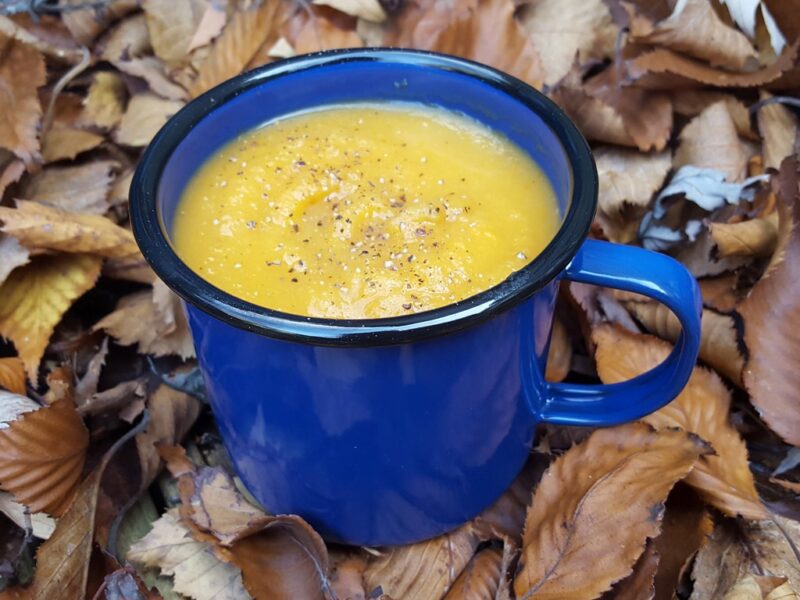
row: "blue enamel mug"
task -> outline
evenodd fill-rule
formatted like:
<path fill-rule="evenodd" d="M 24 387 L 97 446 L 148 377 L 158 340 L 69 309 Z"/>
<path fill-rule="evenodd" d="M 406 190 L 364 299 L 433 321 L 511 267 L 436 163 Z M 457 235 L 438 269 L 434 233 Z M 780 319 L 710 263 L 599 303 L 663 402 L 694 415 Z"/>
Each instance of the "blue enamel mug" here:
<path fill-rule="evenodd" d="M 281 61 L 231 79 L 194 100 L 168 121 L 146 150 L 133 179 L 129 204 L 133 228 L 142 252 L 157 274 L 183 298 L 200 366 L 220 431 L 241 480 L 269 512 L 301 514 L 328 540 L 368 546 L 409 543 L 440 534 L 472 518 L 502 494 L 525 464 L 539 422 L 569 425 L 611 425 L 636 419 L 657 409 L 676 396 L 688 380 L 699 350 L 701 297 L 694 278 L 674 259 L 642 249 L 586 239 L 596 207 L 598 181 L 590 149 L 574 125 L 554 103 L 521 81 L 486 66 L 448 56 L 405 50 L 367 49 L 328 52 Z M 214 287 L 187 267 L 176 254 L 169 239 L 180 194 L 202 162 L 235 137 L 266 122 L 319 106 L 364 101 L 403 101 L 437 105 L 475 118 L 514 141 L 542 167 L 557 194 L 563 221 L 555 237 L 539 256 L 495 287 L 452 305 L 407 316 L 368 320 L 336 320 L 298 316 L 256 306 Z M 629 381 L 610 386 L 546 382 L 543 377 L 558 283 L 564 279 L 638 292 L 666 304 L 684 327 L 671 355 L 659 367 Z"/>

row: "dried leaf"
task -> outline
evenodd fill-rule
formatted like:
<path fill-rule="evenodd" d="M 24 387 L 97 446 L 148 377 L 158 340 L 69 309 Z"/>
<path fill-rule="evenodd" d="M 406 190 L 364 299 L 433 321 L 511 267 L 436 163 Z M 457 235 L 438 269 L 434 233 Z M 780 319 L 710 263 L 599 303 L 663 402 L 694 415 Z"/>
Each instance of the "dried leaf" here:
<path fill-rule="evenodd" d="M 0 17 L 0 33 L 17 40 L 36 49 L 54 60 L 75 64 L 79 63 L 83 59 L 83 54 L 78 44 L 58 18 L 50 15 L 37 14 L 35 19 L 26 14 L 18 14 L 12 19 L 4 15 Z"/>
<path fill-rule="evenodd" d="M 101 372 L 106 360 L 108 352 L 108 338 L 104 338 L 98 350 L 90 360 L 83 376 L 75 385 L 75 391 L 76 403 L 79 407 L 97 392 L 98 385 Z"/>
<path fill-rule="evenodd" d="M 103 137 L 91 132 L 76 128 L 55 125 L 46 132 L 42 141 L 42 156 L 45 163 L 53 162 L 65 159 L 73 159 L 82 153 L 95 148 L 104 141 Z"/>
<path fill-rule="evenodd" d="M 26 392 L 25 382 L 26 378 L 24 363 L 17 356 L 13 357 L 0 358 L 0 387 L 16 394 L 24 395 Z"/>
<path fill-rule="evenodd" d="M 792 67 L 797 53 L 798 42 L 788 46 L 772 64 L 756 71 L 733 72 L 712 67 L 665 48 L 659 48 L 639 55 L 626 63 L 628 78 L 639 86 L 651 89 L 675 90 L 684 87 L 693 87 L 704 84 L 720 87 L 751 87 L 760 86 L 776 80 L 786 71 Z"/>
<path fill-rule="evenodd" d="M 0 430 L 8 429 L 11 422 L 15 421 L 19 416 L 25 413 L 34 411 L 39 409 L 41 405 L 25 396 L 0 390 Z"/>
<path fill-rule="evenodd" d="M 389 32 L 385 41 L 388 46 L 410 47 L 447 53 L 467 58 L 490 65 L 514 76 L 537 88 L 541 88 L 544 78 L 542 65 L 532 41 L 526 35 L 520 24 L 514 18 L 514 4 L 512 0 L 454 0 L 451 4 L 427 0 L 414 6 L 408 4 L 396 20 L 394 31 Z M 501 45 L 496 40 L 503 40 Z"/>
<path fill-rule="evenodd" d="M 766 218 L 756 218 L 734 223 L 708 223 L 709 233 L 716 246 L 717 255 L 721 257 L 734 256 L 751 256 L 760 258 L 772 256 L 777 243 L 777 213 L 773 214 Z"/>
<path fill-rule="evenodd" d="M 577 58 L 579 63 L 583 64 L 592 59 L 604 58 L 612 53 L 617 29 L 613 24 L 610 11 L 601 0 L 592 0 L 588 2 L 565 2 L 561 0 L 529 0 L 523 4 L 519 19 L 524 29 L 528 33 L 541 60 L 544 71 L 544 84 L 552 86 L 564 77 L 571 69 Z"/>
<path fill-rule="evenodd" d="M 185 100 L 188 96 L 185 89 L 171 80 L 166 74 L 163 63 L 157 58 L 153 56 L 131 58 L 127 60 L 116 60 L 112 63 L 121 71 L 130 75 L 141 78 L 146 81 L 152 91 L 164 98 L 171 100 Z"/>
<path fill-rule="evenodd" d="M 21 176 L 25 173 L 26 169 L 25 163 L 19 159 L 12 153 L 4 148 L 0 148 L 0 199 L 7 187 L 13 183 L 19 180 Z"/>
<path fill-rule="evenodd" d="M 114 174 L 119 164 L 110 160 L 99 160 L 76 166 L 56 167 L 46 167 L 27 180 L 20 190 L 19 195 L 23 199 L 34 200 L 56 208 L 78 213 L 103 214 L 109 209 L 108 196 L 110 186 L 114 179 Z"/>
<path fill-rule="evenodd" d="M 644 549 L 646 539 L 656 535 L 663 512 L 663 504 L 671 487 L 690 471 L 700 455 L 708 451 L 700 438 L 678 431 L 655 431 L 647 425 L 636 423 L 596 431 L 584 442 L 574 447 L 554 462 L 537 487 L 526 519 L 522 554 L 514 585 L 515 593 L 520 600 L 549 598 L 565 600 L 595 597 L 631 572 L 634 563 Z"/>
<path fill-rule="evenodd" d="M 725 595 L 723 600 L 792 600 L 798 598 L 797 594 L 792 590 L 784 577 L 746 575 L 735 584 Z"/>
<path fill-rule="evenodd" d="M 296 53 L 303 54 L 340 48 L 359 47 L 363 45 L 361 39 L 353 29 L 343 29 L 331 20 L 318 15 L 308 19 L 294 40 L 294 49 Z"/>
<path fill-rule="evenodd" d="M 179 520 L 176 508 L 164 513 L 154 524 L 150 532 L 131 547 L 127 555 L 129 561 L 147 566 L 159 568 L 162 574 L 172 576 L 175 583 L 175 591 L 195 600 L 242 600 L 250 597 L 243 585 L 241 571 L 235 566 L 219 559 L 215 554 L 213 549 L 208 543 L 195 540 L 191 535 L 190 530 Z"/>
<path fill-rule="evenodd" d="M 10 273 L 15 269 L 28 263 L 30 256 L 29 251 L 21 245 L 15 237 L 5 235 L 0 233 L 0 285 L 5 281 Z"/>
<path fill-rule="evenodd" d="M 56 526 L 56 520 L 45 513 L 36 513 L 30 514 L 27 508 L 13 499 L 13 495 L 9 493 L 0 492 L 0 511 L 15 523 L 19 527 L 25 530 L 28 526 L 27 520 L 30 520 L 30 527 L 34 536 L 40 539 L 49 539 L 52 535 Z"/>
<path fill-rule="evenodd" d="M 76 254 L 34 258 L 28 265 L 14 270 L 0 288 L 0 297 L 4 298 L 0 306 L 0 335 L 13 341 L 19 356 L 25 364 L 28 376 L 32 382 L 36 382 L 39 363 L 55 327 L 71 304 L 86 291 L 92 288 L 99 274 L 101 259 L 85 255 Z"/>
<path fill-rule="evenodd" d="M 504 575 L 501 569 L 502 561 L 502 553 L 498 548 L 489 547 L 477 553 L 469 562 L 446 595 L 442 600 L 494 600 L 498 591 L 501 579 Z"/>
<path fill-rule="evenodd" d="M 650 23 L 644 18 L 631 18 L 631 34 L 634 41 L 670 48 L 707 61 L 712 65 L 737 70 L 756 64 L 756 52 L 745 35 L 724 23 L 715 12 L 711 4 L 705 0 L 686 0 L 675 4 L 675 9 L 669 17 L 655 24 Z"/>
<path fill-rule="evenodd" d="M 372 22 L 381 23 L 386 20 L 386 14 L 378 0 L 314 0 L 312 4 L 321 5 L 326 5 L 352 16 Z"/>
<path fill-rule="evenodd" d="M 738 277 L 735 273 L 723 276 L 705 279 L 699 281 L 704 305 L 713 309 L 719 312 L 730 312 L 736 307 L 741 299 L 740 293 L 738 289 Z"/>
<path fill-rule="evenodd" d="M 697 366 L 685 388 L 674 400 L 654 413 L 641 419 L 660 430 L 679 428 L 697 435 L 711 444 L 715 452 L 714 456 L 702 456 L 686 480 L 709 503 L 728 515 L 740 515 L 746 518 L 765 518 L 766 512 L 759 499 L 748 464 L 746 448 L 738 433 L 729 423 L 730 393 L 716 374 Z M 592 337 L 598 349 L 595 356 L 599 376 L 604 383 L 614 383 L 630 379 L 655 367 L 667 357 L 671 348 L 669 344 L 651 336 L 633 334 L 617 326 L 596 326 Z"/>
<path fill-rule="evenodd" d="M 721 0 L 722 4 L 726 6 L 732 19 L 751 39 L 756 37 L 757 21 L 757 15 L 760 15 L 768 31 L 773 51 L 777 54 L 781 52 L 785 44 L 785 40 L 772 15 L 767 6 L 759 0 Z"/>
<path fill-rule="evenodd" d="M 552 330 L 546 367 L 545 380 L 553 382 L 561 381 L 566 377 L 570 370 L 572 357 L 572 344 L 565 327 L 561 321 L 556 317 L 553 321 L 553 326 Z"/>
<path fill-rule="evenodd" d="M 755 570 L 786 577 L 792 589 L 800 588 L 800 570 L 793 550 L 783 533 L 782 528 L 795 545 L 800 536 L 800 523 L 778 516 L 768 521 L 743 522 L 739 528 L 727 522 L 720 523 L 714 531 L 708 544 L 698 553 L 692 573 L 694 584 L 691 600 L 717 600 L 739 580 Z"/>
<path fill-rule="evenodd" d="M 206 59 L 200 67 L 196 78 L 189 90 L 191 96 L 196 97 L 227 79 L 239 73 L 250 61 L 262 45 L 270 48 L 279 37 L 280 26 L 286 18 L 284 2 L 266 0 L 248 10 L 238 11 L 233 15 L 219 37 L 215 40 Z"/>
<path fill-rule="evenodd" d="M 788 158 L 783 161 L 778 178 L 774 182 L 777 188 L 779 219 L 779 234 L 778 245 L 770 266 L 738 308 L 744 322 L 744 340 L 749 352 L 749 357 L 743 373 L 744 384 L 751 396 L 751 401 L 764 421 L 779 435 L 794 445 L 800 444 L 800 409 L 795 399 L 798 386 L 798 371 L 794 367 L 793 359 L 800 350 L 797 337 L 793 333 L 795 324 L 800 316 L 800 306 L 793 291 L 799 276 L 797 272 L 800 262 L 796 259 L 800 248 L 800 181 L 797 158 Z"/>
<path fill-rule="evenodd" d="M 133 96 L 130 100 L 118 128 L 114 134 L 115 140 L 121 144 L 136 147 L 145 147 L 171 116 L 178 112 L 183 105 L 182 101 L 164 99 L 152 93 L 144 93 Z"/>
<path fill-rule="evenodd" d="M 103 6 L 102 11 L 90 6 L 85 8 L 69 9 L 62 12 L 62 20 L 72 34 L 76 41 L 83 45 L 88 45 L 113 22 L 134 10 L 138 8 L 138 0 L 116 0 Z M 85 7 L 86 3 L 82 0 L 59 0 L 59 4 L 71 7 L 77 5 Z"/>
<path fill-rule="evenodd" d="M 100 215 L 80 214 L 49 207 L 34 201 L 17 200 L 17 209 L 0 206 L 0 219 L 3 223 L 2 231 L 17 238 L 28 249 L 45 249 L 73 253 L 89 253 L 100 256 L 117 257 L 127 257 L 138 253 L 138 249 L 130 231 L 119 226 L 109 219 Z"/>
<path fill-rule="evenodd" d="M 798 130 L 798 121 L 796 116 L 787 108 L 781 104 L 775 103 L 761 107 L 757 114 L 758 128 L 763 140 L 762 150 L 764 159 L 764 166 L 778 169 L 783 159 L 795 154 L 795 141 Z M 771 96 L 763 91 L 761 95 L 762 100 Z"/>
<path fill-rule="evenodd" d="M 629 243 L 635 240 L 640 220 L 655 193 L 661 186 L 672 164 L 671 154 L 668 150 L 650 155 L 631 150 L 609 147 L 601 147 L 593 150 L 599 177 L 599 211 L 597 217 L 607 237 L 612 241 L 623 243 Z"/>
<path fill-rule="evenodd" d="M 655 578 L 659 565 L 660 557 L 652 540 L 647 543 L 644 551 L 637 560 L 630 575 L 615 584 L 612 589 L 602 595 L 600 600 L 652 600 L 655 596 Z"/>
<path fill-rule="evenodd" d="M 331 553 L 332 564 L 330 580 L 331 590 L 335 598 L 339 600 L 367 600 L 366 591 L 364 587 L 364 572 L 368 563 L 361 555 L 349 554 L 337 557 L 340 553 Z"/>
<path fill-rule="evenodd" d="M 157 0 L 144 0 L 143 6 L 152 45 L 156 55 L 162 60 L 168 64 L 176 66 L 187 60 L 192 40 L 200 24 L 206 9 L 212 4 L 206 0 L 172 0 L 168 2 Z"/>
<path fill-rule="evenodd" d="M 738 137 L 735 125 L 725 103 L 721 101 L 711 105 L 689 123 L 680 134 L 680 143 L 675 155 L 675 166 L 692 165 L 696 167 L 714 169 L 725 173 L 728 181 L 740 181 L 744 176 L 746 171 L 747 157 L 742 144 Z"/>
<path fill-rule="evenodd" d="M 0 430 L 0 484 L 33 512 L 43 511 L 56 516 L 62 515 L 70 505 L 79 483 L 89 441 L 88 433 L 71 400 L 58 400 L 52 404 L 21 415 L 5 429 Z"/>
<path fill-rule="evenodd" d="M 227 22 L 227 15 L 223 7 L 217 5 L 216 2 L 209 2 L 204 11 L 201 19 L 189 44 L 189 52 L 207 45 L 220 34 Z"/>
<path fill-rule="evenodd" d="M 373 597 L 376 589 L 380 587 L 382 593 L 392 598 L 402 598 L 406 600 L 426 600 L 430 598 L 440 598 L 448 591 L 473 555 L 478 545 L 478 537 L 468 524 L 453 531 L 433 539 L 413 544 L 387 548 L 384 554 L 371 562 L 365 573 L 365 580 L 368 597 Z"/>
<path fill-rule="evenodd" d="M 756 141 L 760 139 L 751 126 L 749 112 L 744 103 L 731 94 L 723 92 L 708 90 L 680 90 L 672 95 L 673 106 L 676 113 L 686 116 L 693 117 L 698 115 L 709 106 L 720 101 L 724 101 L 729 113 L 735 124 L 737 132 L 740 136 Z"/>
<path fill-rule="evenodd" d="M 111 62 L 116 60 L 144 55 L 152 50 L 145 14 L 139 13 L 122 21 L 114 27 L 110 31 L 98 45 L 99 54 L 102 59 Z"/>
<path fill-rule="evenodd" d="M 81 117 L 82 121 L 88 125 L 107 130 L 117 125 L 123 116 L 126 93 L 124 84 L 118 75 L 109 71 L 101 71 L 94 74 L 94 79 L 83 101 L 84 110 Z"/>
<path fill-rule="evenodd" d="M 37 49 L 0 33 L 0 147 L 8 149 L 29 165 L 39 160 L 39 142 L 37 134 L 42 112 L 37 93 L 38 88 L 45 83 L 45 65 L 43 56 Z"/>
<path fill-rule="evenodd" d="M 703 309 L 701 323 L 701 335 L 700 358 L 737 385 L 741 385 L 741 376 L 744 365 L 744 359 L 739 344 L 737 327 L 734 318 L 708 309 Z M 626 307 L 641 324 L 650 332 L 673 343 L 677 341 L 681 328 L 680 323 L 672 312 L 665 305 L 655 302 L 623 302 Z"/>
<path fill-rule="evenodd" d="M 194 348 L 184 313 L 180 305 L 180 300 L 158 279 L 153 285 L 153 292 L 139 292 L 123 297 L 119 302 L 115 311 L 105 317 L 95 324 L 94 330 L 103 329 L 122 345 L 138 344 L 139 351 L 157 356 L 176 354 L 184 358 L 194 357 Z"/>

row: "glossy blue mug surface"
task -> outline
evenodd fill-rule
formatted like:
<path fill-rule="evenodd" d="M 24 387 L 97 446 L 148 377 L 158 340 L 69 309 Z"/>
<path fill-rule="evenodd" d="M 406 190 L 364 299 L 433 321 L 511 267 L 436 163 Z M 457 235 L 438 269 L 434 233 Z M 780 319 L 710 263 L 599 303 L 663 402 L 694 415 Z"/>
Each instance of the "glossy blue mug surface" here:
<path fill-rule="evenodd" d="M 526 462 L 539 421 L 573 425 L 610 425 L 638 418 L 663 406 L 685 386 L 698 354 L 701 298 L 694 278 L 672 258 L 632 247 L 585 240 L 596 208 L 597 175 L 589 147 L 569 119 L 551 101 L 522 82 L 486 66 L 451 57 L 414 51 L 377 49 L 328 52 L 281 61 L 227 81 L 187 105 L 165 125 L 144 153 L 131 186 L 130 209 L 134 232 L 143 253 L 158 275 L 184 299 L 200 366 L 221 433 L 242 481 L 269 512 L 301 514 L 328 540 L 371 546 L 412 542 L 440 534 L 473 517 L 503 493 Z M 189 269 L 175 254 L 169 235 L 181 191 L 199 166 L 225 143 L 262 123 L 317 106 L 366 101 L 397 101 L 433 104 L 472 116 L 509 138 L 532 156 L 549 177 L 559 200 L 563 223 L 552 242 L 532 262 L 493 288 L 453 305 L 412 315 L 374 320 L 331 320 L 286 314 L 256 306 L 217 289 Z M 552 384 L 543 379 L 558 281 L 562 278 L 638 292 L 664 302 L 678 317 L 684 329 L 671 355 L 660 366 L 632 380 L 614 385 Z"/>

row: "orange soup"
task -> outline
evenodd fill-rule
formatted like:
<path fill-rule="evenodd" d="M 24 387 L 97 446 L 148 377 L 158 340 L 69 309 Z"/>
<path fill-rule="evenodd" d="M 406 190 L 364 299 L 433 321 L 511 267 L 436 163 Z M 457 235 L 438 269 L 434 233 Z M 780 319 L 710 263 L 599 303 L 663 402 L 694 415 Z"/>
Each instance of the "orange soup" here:
<path fill-rule="evenodd" d="M 186 187 L 176 215 L 173 240 L 179 256 L 196 272 L 212 284 L 240 298 L 265 307 L 299 315 L 334 318 L 377 318 L 404 315 L 452 304 L 494 286 L 531 261 L 552 240 L 560 221 L 552 185 L 536 163 L 512 142 L 470 118 L 440 109 L 400 104 L 371 104 L 330 107 L 287 117 L 241 135 L 205 162 Z"/>

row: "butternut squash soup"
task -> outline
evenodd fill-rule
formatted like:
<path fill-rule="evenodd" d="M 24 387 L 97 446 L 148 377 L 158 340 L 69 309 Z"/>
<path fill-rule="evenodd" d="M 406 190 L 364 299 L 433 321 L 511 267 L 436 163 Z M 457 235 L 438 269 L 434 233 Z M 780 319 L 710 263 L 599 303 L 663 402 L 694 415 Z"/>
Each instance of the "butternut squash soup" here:
<path fill-rule="evenodd" d="M 173 242 L 180 257 L 196 272 L 212 284 L 240 298 L 265 307 L 299 315 L 335 318 L 377 318 L 403 315 L 452 304 L 494 286 L 531 261 L 553 238 L 560 220 L 554 193 L 548 179 L 532 159 L 512 142 L 472 119 L 440 109 L 404 104 L 363 104 L 329 107 L 284 118 L 243 134 L 206 161 L 185 189 L 175 218 Z"/>

